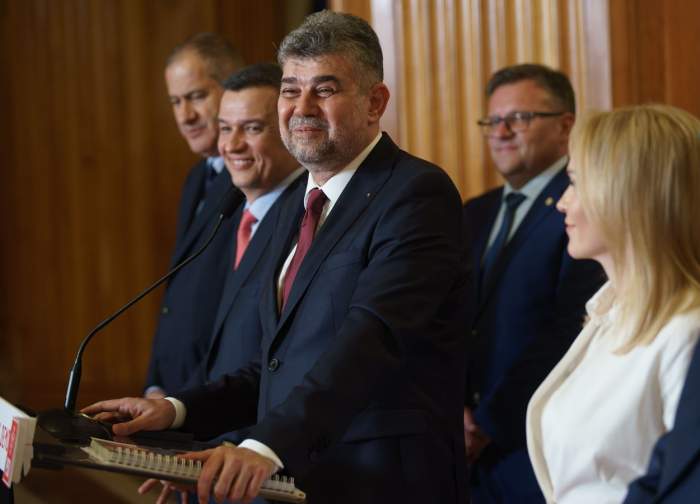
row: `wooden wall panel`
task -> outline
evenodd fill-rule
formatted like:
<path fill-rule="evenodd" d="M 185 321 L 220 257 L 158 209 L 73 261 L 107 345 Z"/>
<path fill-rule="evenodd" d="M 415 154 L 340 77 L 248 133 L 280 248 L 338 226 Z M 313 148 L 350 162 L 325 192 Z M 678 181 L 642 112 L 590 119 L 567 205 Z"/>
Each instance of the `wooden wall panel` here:
<path fill-rule="evenodd" d="M 610 3 L 610 34 L 612 47 L 613 91 L 613 104 L 617 106 L 649 102 L 666 103 L 681 107 L 700 117 L 700 65 L 700 3 L 694 0 L 670 0 L 663 2 L 648 0 L 617 0 Z"/>
<path fill-rule="evenodd" d="M 172 47 L 197 31 L 220 31 L 236 44 L 248 61 L 272 60 L 283 34 L 285 3 L 281 0 L 249 2 L 162 0 L 139 2 L 127 0 L 0 0 L 0 94 L 6 98 L 0 123 L 0 210 L 4 218 L 4 238 L 0 253 L 0 339 L 0 395 L 39 409 L 62 404 L 67 372 L 80 339 L 102 319 L 166 270 L 174 238 L 177 201 L 186 172 L 196 159 L 178 133 L 168 103 L 163 77 L 163 64 Z M 80 404 L 105 396 L 139 393 L 145 373 L 160 295 L 156 294 L 146 299 L 94 340 L 85 355 Z"/>

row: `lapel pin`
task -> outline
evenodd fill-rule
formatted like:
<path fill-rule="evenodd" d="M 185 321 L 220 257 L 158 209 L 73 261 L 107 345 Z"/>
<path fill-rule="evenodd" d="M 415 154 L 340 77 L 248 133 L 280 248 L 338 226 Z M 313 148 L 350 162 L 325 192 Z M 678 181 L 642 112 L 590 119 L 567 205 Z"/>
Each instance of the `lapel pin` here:
<path fill-rule="evenodd" d="M 548 207 L 553 205 L 554 201 L 554 199 L 550 196 L 545 199 L 545 205 L 548 206 Z"/>
<path fill-rule="evenodd" d="M 369 193 L 366 193 L 366 197 L 369 198 L 371 197 L 371 192 L 367 192 Z"/>

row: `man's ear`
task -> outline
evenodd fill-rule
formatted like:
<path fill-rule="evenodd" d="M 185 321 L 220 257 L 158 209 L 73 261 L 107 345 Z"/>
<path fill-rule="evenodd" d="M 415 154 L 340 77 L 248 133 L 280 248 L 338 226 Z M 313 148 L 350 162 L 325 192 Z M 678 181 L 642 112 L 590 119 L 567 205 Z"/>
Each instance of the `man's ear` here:
<path fill-rule="evenodd" d="M 569 112 L 565 112 L 562 117 L 560 123 L 562 130 L 567 136 L 570 134 L 573 127 L 576 119 L 574 114 Z"/>
<path fill-rule="evenodd" d="M 368 93 L 369 100 L 368 121 L 371 124 L 378 123 L 380 119 L 385 111 L 390 97 L 390 93 L 388 87 L 382 82 L 373 85 L 370 89 Z"/>

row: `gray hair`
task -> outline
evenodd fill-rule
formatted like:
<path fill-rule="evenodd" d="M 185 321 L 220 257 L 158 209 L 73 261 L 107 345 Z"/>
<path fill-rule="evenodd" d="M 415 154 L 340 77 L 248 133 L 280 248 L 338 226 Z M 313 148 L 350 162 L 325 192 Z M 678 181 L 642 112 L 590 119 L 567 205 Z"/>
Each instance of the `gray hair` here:
<path fill-rule="evenodd" d="M 219 34 L 205 32 L 196 34 L 192 36 L 174 48 L 166 60 L 166 68 L 181 57 L 186 51 L 194 51 L 205 63 L 209 76 L 218 82 L 222 81 L 237 69 L 243 67 L 243 60 L 234 46 Z"/>
<path fill-rule="evenodd" d="M 360 67 L 363 82 L 368 87 L 383 80 L 383 56 L 378 37 L 370 25 L 362 19 L 354 15 L 325 10 L 308 16 L 300 26 L 288 34 L 282 42 L 278 51 L 278 60 L 281 66 L 289 59 L 298 58 L 316 58 L 332 54 L 340 54 L 349 56 L 352 64 Z"/>

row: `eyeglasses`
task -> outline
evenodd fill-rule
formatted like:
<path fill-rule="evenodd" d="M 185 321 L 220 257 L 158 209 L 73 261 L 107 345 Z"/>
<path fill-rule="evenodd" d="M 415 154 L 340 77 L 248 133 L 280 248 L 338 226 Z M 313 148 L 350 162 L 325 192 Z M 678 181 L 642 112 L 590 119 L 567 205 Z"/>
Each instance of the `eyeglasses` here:
<path fill-rule="evenodd" d="M 516 111 L 504 116 L 492 116 L 480 119 L 476 122 L 481 128 L 484 135 L 489 136 L 498 128 L 499 124 L 504 123 L 507 129 L 513 133 L 520 132 L 527 130 L 532 120 L 538 117 L 553 117 L 563 115 L 565 112 L 545 112 L 523 111 Z"/>

